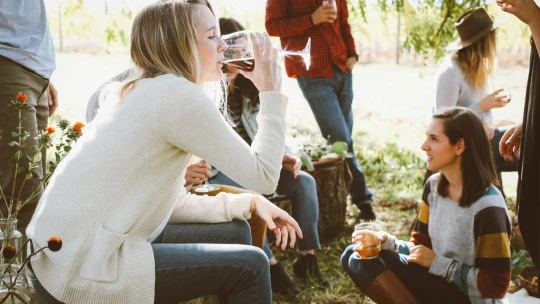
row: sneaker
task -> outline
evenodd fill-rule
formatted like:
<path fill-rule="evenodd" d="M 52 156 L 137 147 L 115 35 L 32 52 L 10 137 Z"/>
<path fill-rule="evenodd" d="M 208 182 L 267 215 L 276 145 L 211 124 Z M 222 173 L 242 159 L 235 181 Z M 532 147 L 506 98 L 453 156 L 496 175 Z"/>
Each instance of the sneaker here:
<path fill-rule="evenodd" d="M 274 265 L 270 265 L 270 269 L 271 283 L 272 291 L 277 293 L 291 295 L 298 295 L 301 291 L 294 283 L 289 276 L 285 271 L 279 262 Z"/>
<path fill-rule="evenodd" d="M 377 217 L 372 207 L 372 202 L 371 200 L 359 203 L 355 203 L 360 211 L 360 214 L 359 219 L 362 221 L 376 221 Z"/>
<path fill-rule="evenodd" d="M 293 269 L 296 276 L 304 280 L 305 280 L 310 276 L 314 277 L 321 285 L 326 287 L 330 285 L 327 280 L 324 276 L 320 271 L 317 260 L 316 256 L 312 254 L 305 255 L 298 255 L 293 264 Z"/>

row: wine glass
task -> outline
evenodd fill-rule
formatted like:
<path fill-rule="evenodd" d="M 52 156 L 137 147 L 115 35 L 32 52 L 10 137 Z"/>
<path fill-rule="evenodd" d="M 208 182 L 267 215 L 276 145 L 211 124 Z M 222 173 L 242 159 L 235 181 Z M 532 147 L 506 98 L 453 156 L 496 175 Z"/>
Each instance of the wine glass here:
<path fill-rule="evenodd" d="M 200 186 L 193 187 L 193 191 L 196 193 L 200 194 L 204 194 L 219 190 L 221 188 L 219 187 L 208 183 L 208 178 L 205 178 Z M 206 161 L 202 160 L 198 163 L 201 165 L 206 165 Z"/>
<path fill-rule="evenodd" d="M 208 193 L 219 190 L 220 188 L 220 187 L 210 184 L 206 181 L 208 180 L 206 178 L 200 186 L 198 186 L 194 187 L 194 191 L 197 193 L 202 193 L 200 194 Z"/>
<path fill-rule="evenodd" d="M 262 33 L 245 29 L 244 31 L 235 32 L 221 37 L 227 45 L 227 48 L 224 53 L 224 59 L 223 63 L 242 70 L 249 71 L 253 71 L 255 64 L 252 42 L 250 38 L 250 34 L 254 34 L 262 49 L 264 42 L 264 38 Z M 311 45 L 311 38 L 309 38 L 304 49 L 300 51 L 280 50 L 278 55 L 287 56 L 301 56 L 303 60 L 307 70 L 309 70 L 311 59 L 310 55 Z"/>
<path fill-rule="evenodd" d="M 359 241 L 354 245 L 354 249 L 359 255 L 361 259 L 372 259 L 378 257 L 381 250 L 381 243 L 376 232 L 381 231 L 380 225 L 374 222 L 365 222 L 359 224 L 355 226 L 355 231 L 358 231 L 358 235 L 362 236 L 360 241 Z"/>
<path fill-rule="evenodd" d="M 509 85 L 508 87 L 507 85 L 503 87 L 503 91 L 500 92 L 499 95 L 506 98 L 507 99 L 506 102 L 509 103 L 511 101 L 512 95 Z"/>
<path fill-rule="evenodd" d="M 322 3 L 323 7 L 325 5 L 332 5 L 333 8 L 336 12 L 337 15 L 337 7 L 336 0 L 323 0 Z"/>

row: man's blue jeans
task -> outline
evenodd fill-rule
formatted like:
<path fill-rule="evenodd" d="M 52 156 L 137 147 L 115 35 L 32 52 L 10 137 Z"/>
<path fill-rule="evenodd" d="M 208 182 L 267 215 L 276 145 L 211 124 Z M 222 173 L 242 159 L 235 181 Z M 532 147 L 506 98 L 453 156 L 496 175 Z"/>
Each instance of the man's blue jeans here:
<path fill-rule="evenodd" d="M 152 244 L 154 255 L 156 271 L 155 303 L 177 303 L 201 297 L 217 293 L 220 303 L 271 303 L 272 299 L 268 261 L 262 250 L 253 246 L 248 246 L 251 242 L 250 228 L 246 221 L 240 220 L 235 220 L 229 223 L 209 224 L 189 224 L 167 225 L 162 233 Z M 60 303 L 49 294 L 40 284 L 34 275 L 31 280 L 41 302 L 45 304 L 51 303 L 56 304 Z"/>
<path fill-rule="evenodd" d="M 394 272 L 399 279 L 408 287 L 420 303 L 470 303 L 468 296 L 459 289 L 456 285 L 446 282 L 443 278 L 430 274 L 426 268 L 413 263 L 409 264 L 406 259 L 409 254 L 409 250 L 402 242 L 398 241 L 399 249 L 399 253 L 388 251 L 381 251 L 378 258 L 370 259 L 361 259 L 357 253 L 353 250 L 353 245 L 348 246 L 341 257 L 341 263 L 347 273 L 361 290 L 366 293 L 370 284 L 384 271 L 388 269 Z"/>
<path fill-rule="evenodd" d="M 347 143 L 350 152 L 354 153 L 352 138 L 353 121 L 352 104 L 353 99 L 352 74 L 349 70 L 346 74 L 334 66 L 334 78 L 329 79 L 321 78 L 315 78 L 297 77 L 298 84 L 310 106 L 324 138 L 328 138 L 331 143 L 338 141 L 343 141 Z M 353 203 L 360 204 L 372 201 L 372 192 L 367 188 L 364 174 L 360 166 L 355 157 L 347 159 L 350 170 L 353 176 L 353 180 L 350 189 L 350 193 Z"/>
<path fill-rule="evenodd" d="M 277 189 L 278 193 L 286 195 L 291 198 L 292 217 L 297 221 L 303 233 L 304 239 L 297 239 L 299 250 L 306 250 L 319 249 L 320 245 L 317 226 L 319 213 L 318 199 L 317 196 L 316 183 L 313 177 L 306 172 L 300 171 L 296 180 L 289 171 L 282 169 Z M 221 172 L 208 181 L 212 184 L 221 184 L 244 188 L 240 185 Z M 264 250 L 270 260 L 273 256 L 267 238 L 265 240 Z"/>

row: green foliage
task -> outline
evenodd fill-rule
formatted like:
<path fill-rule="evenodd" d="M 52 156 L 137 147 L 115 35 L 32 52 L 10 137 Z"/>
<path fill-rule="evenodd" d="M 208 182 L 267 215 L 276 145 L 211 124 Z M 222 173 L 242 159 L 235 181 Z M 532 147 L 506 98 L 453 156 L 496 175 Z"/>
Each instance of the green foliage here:
<path fill-rule="evenodd" d="M 342 141 L 339 141 L 332 144 L 331 150 L 330 152 L 338 154 L 342 154 L 347 152 L 348 148 L 346 143 Z"/>
<path fill-rule="evenodd" d="M 391 0 L 393 1 L 378 0 L 376 5 L 379 10 L 385 14 L 391 12 L 398 12 L 403 16 L 406 30 L 406 38 L 403 45 L 407 50 L 413 50 L 427 58 L 433 56 L 436 60 L 444 56 L 444 49 L 456 36 L 455 29 L 453 25 L 454 21 L 463 13 L 477 6 L 487 6 L 485 0 L 464 0 L 460 1 L 450 0 L 424 0 L 411 2 L 403 0 Z M 366 14 L 366 0 L 359 0 L 352 7 L 353 13 L 362 17 L 363 21 L 367 21 Z"/>
<path fill-rule="evenodd" d="M 511 259 L 512 275 L 512 279 L 514 279 L 527 267 L 533 267 L 534 265 L 530 256 L 529 252 L 526 250 L 521 250 L 518 252 L 513 254 Z"/>
<path fill-rule="evenodd" d="M 365 173 L 368 184 L 377 194 L 378 199 L 388 201 L 415 200 L 421 197 L 423 177 L 426 169 L 425 161 L 413 152 L 397 145 L 394 143 L 388 143 L 381 147 L 369 144 L 357 149 L 357 158 Z"/>
<path fill-rule="evenodd" d="M 314 171 L 314 167 L 312 161 L 311 162 L 311 157 L 307 155 L 307 153 L 303 151 L 301 151 L 301 156 L 300 156 L 302 163 L 307 169 L 310 172 Z"/>
<path fill-rule="evenodd" d="M 108 49 L 114 42 L 118 43 L 123 46 L 128 46 L 129 35 L 130 27 L 133 17 L 132 11 L 128 8 L 123 8 L 125 9 L 115 11 L 107 10 L 106 17 L 105 39 Z"/>

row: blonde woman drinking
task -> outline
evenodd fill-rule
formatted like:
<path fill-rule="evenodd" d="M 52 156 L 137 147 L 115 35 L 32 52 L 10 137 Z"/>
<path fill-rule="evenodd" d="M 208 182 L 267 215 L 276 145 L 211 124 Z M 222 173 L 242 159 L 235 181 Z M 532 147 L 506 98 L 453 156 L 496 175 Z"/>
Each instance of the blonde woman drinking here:
<path fill-rule="evenodd" d="M 176 303 L 211 294 L 219 294 L 221 302 L 242 303 L 271 303 L 270 279 L 268 261 L 262 250 L 253 246 L 212 244 L 175 244 L 176 236 L 162 233 L 175 223 L 223 223 L 249 218 L 251 212 L 257 213 L 276 234 L 278 242 L 294 245 L 297 233 L 302 237 L 298 224 L 285 212 L 258 195 L 246 194 L 233 195 L 224 193 L 214 197 L 189 195 L 184 188 L 184 173 L 191 154 L 202 157 L 236 180 L 270 194 L 275 190 L 279 176 L 284 146 L 286 98 L 281 94 L 281 74 L 268 35 L 262 47 L 255 43 L 256 70 L 245 75 L 255 83 L 260 92 L 259 132 L 251 148 L 229 127 L 216 106 L 203 91 L 201 84 L 221 80 L 224 45 L 210 4 L 203 0 L 169 1 L 156 2 L 142 10 L 135 18 L 132 31 L 131 56 L 137 73 L 119 89 L 120 102 L 99 114 L 56 170 L 27 230 L 27 234 L 41 247 L 49 235 L 58 235 L 65 241 L 63 250 L 56 253 L 43 252 L 32 259 L 36 290 L 43 303 Z M 241 228 L 249 234 L 248 226 Z"/>

